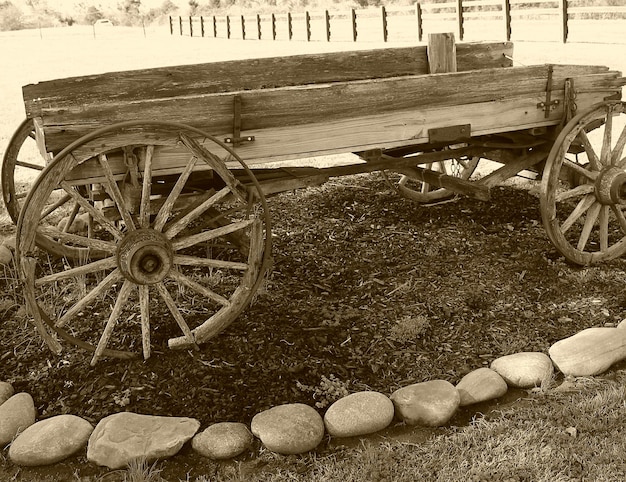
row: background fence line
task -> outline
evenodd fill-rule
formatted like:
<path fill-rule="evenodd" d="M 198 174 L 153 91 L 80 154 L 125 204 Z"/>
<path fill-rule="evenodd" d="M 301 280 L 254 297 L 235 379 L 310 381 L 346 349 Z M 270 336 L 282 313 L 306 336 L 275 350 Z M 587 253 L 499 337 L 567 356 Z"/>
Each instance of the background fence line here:
<path fill-rule="evenodd" d="M 382 7 L 336 12 L 326 10 L 319 12 L 306 11 L 298 13 L 286 12 L 265 14 L 169 17 L 170 35 L 248 39 L 346 41 L 370 40 L 381 41 L 423 41 L 424 35 L 429 32 L 446 30 L 455 32 L 458 39 L 462 41 L 469 37 L 481 40 L 505 39 L 509 41 L 519 31 L 518 40 L 551 40 L 565 43 L 572 38 L 572 30 L 584 31 L 584 41 L 619 43 L 626 43 L 626 0 L 622 6 L 603 5 L 579 6 L 581 0 L 454 0 L 443 3 L 432 3 L 420 2 L 408 7 Z"/>

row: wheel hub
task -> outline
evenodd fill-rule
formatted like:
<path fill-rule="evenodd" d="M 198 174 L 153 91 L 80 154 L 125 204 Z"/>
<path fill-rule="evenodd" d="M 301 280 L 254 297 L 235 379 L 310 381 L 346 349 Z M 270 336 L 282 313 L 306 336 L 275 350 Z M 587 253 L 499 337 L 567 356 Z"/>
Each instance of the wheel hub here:
<path fill-rule="evenodd" d="M 150 229 L 140 229 L 128 233 L 119 245 L 117 253 L 117 263 L 124 276 L 136 284 L 145 285 L 158 283 L 166 277 L 173 265 L 173 250 L 168 239 L 162 234 Z"/>
<path fill-rule="evenodd" d="M 618 167 L 609 167 L 601 172 L 595 183 L 595 191 L 598 201 L 605 205 L 618 204 L 626 204 L 626 171 Z"/>

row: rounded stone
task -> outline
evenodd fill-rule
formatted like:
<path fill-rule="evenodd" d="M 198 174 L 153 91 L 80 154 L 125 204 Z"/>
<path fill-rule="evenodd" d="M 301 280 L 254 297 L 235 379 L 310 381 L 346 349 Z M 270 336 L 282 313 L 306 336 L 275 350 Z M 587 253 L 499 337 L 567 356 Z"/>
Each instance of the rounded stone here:
<path fill-rule="evenodd" d="M 3 447 L 13 440 L 17 434 L 35 423 L 36 415 L 36 411 L 32 397 L 28 393 L 22 392 L 12 396 L 0 406 L 0 446 Z"/>
<path fill-rule="evenodd" d="M 0 382 L 0 405 L 1 405 L 11 397 L 14 395 L 14 389 L 12 385 L 10 383 L 6 382 Z"/>
<path fill-rule="evenodd" d="M 538 387 L 551 379 L 554 369 L 552 361 L 546 354 L 537 352 L 522 352 L 501 357 L 494 360 L 491 365 L 491 369 L 497 372 L 506 382 L 508 386 L 519 388 L 529 388 Z"/>
<path fill-rule="evenodd" d="M 91 462 L 114 469 L 125 467 L 129 462 L 135 459 L 144 459 L 149 462 L 156 460 L 173 456 L 181 449 L 183 445 L 195 435 L 200 425 L 199 421 L 192 418 L 143 415 L 130 412 L 122 412 L 106 417 L 99 422 L 89 438 L 87 453 L 87 459 Z"/>
<path fill-rule="evenodd" d="M 460 405 L 460 396 L 456 388 L 450 383 L 444 380 L 434 380 L 406 386 L 395 391 L 390 397 L 394 405 L 397 417 L 408 425 L 441 426 L 448 422 Z"/>
<path fill-rule="evenodd" d="M 373 433 L 388 427 L 394 418 L 394 404 L 385 394 L 373 391 L 364 391 L 351 394 L 342 398 L 331 405 L 324 416 L 324 421 L 327 432 L 334 437 L 348 437 L 359 436 Z"/>
<path fill-rule="evenodd" d="M 252 419 L 251 428 L 253 434 L 261 440 L 265 447 L 274 452 L 285 455 L 305 453 L 316 448 L 322 440 L 324 435 L 324 423 L 322 418 L 315 409 L 305 404 L 296 403 L 277 406 L 256 414 Z"/>
<path fill-rule="evenodd" d="M 508 386 L 505 380 L 496 372 L 489 368 L 483 367 L 469 373 L 463 377 L 456 387 L 460 396 L 460 406 L 464 406 L 498 398 L 507 393 Z"/>
<path fill-rule="evenodd" d="M 196 434 L 192 440 L 192 448 L 201 455 L 216 460 L 233 458 L 239 455 L 251 447 L 254 439 L 252 434 L 246 425 L 242 423 L 230 422 L 220 422 L 207 427 L 203 432 Z"/>
<path fill-rule="evenodd" d="M 598 327 L 586 329 L 570 337 L 561 340 L 552 345 L 549 350 L 549 354 L 554 364 L 564 375 L 578 376 L 592 376 L 600 374 L 607 370 L 614 364 L 626 358 L 626 331 L 622 325 L 623 321 L 618 328 Z"/>
<path fill-rule="evenodd" d="M 87 445 L 88 440 L 93 430 L 93 426 L 88 421 L 73 415 L 59 415 L 33 424 L 20 433 L 10 446 L 9 456 L 14 464 L 26 466 L 34 466 L 54 464 L 72 455 Z"/>

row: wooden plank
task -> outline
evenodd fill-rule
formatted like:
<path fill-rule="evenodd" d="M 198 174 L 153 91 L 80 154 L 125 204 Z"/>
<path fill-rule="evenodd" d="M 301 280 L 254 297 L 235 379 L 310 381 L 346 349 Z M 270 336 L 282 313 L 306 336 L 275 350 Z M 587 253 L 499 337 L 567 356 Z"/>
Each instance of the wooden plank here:
<path fill-rule="evenodd" d="M 332 121 L 320 121 L 316 123 L 252 130 L 244 134 L 256 136 L 256 142 L 240 145 L 236 151 L 250 165 L 272 161 L 348 152 L 356 152 L 376 148 L 391 148 L 428 142 L 428 129 L 448 126 L 451 118 L 457 124 L 471 124 L 474 136 L 555 125 L 560 122 L 563 114 L 563 103 L 564 91 L 553 91 L 552 98 L 560 101 L 559 106 L 545 119 L 543 111 L 536 107 L 545 98 L 543 94 L 532 94 L 525 96 L 463 105 L 437 106 L 416 110 L 407 110 L 375 115 L 368 115 Z M 188 150 L 155 149 L 153 161 L 153 176 L 179 172 L 189 159 Z M 92 182 L 100 182 L 99 178 L 91 178 L 90 161 L 74 168 L 71 176 L 75 183 L 80 179 L 88 179 Z M 579 93 L 577 104 L 581 111 L 596 103 L 601 93 Z M 115 139 L 116 144 L 134 144 L 143 142 L 144 138 L 139 134 L 118 134 Z M 82 151 L 75 151 L 77 158 L 90 158 L 93 146 L 86 145 Z M 117 166 L 119 176 L 123 176 L 126 169 L 121 159 Z M 95 143 L 99 145 L 106 144 L 105 140 L 99 139 Z M 114 161 L 110 158 L 111 168 L 115 169 Z"/>
<path fill-rule="evenodd" d="M 156 99 L 179 98 L 216 93 L 321 83 L 427 74 L 428 66 L 425 46 L 382 49 L 242 60 L 109 73 L 41 82 L 22 87 L 27 116 L 32 117 L 41 116 L 44 109 L 49 107 L 62 108 L 80 105 Z M 459 45 L 457 49 L 459 71 L 512 66 L 512 60 L 505 58 L 513 56 L 513 45 L 509 42 L 471 43 Z"/>
<path fill-rule="evenodd" d="M 455 37 L 453 33 L 434 33 L 428 35 L 428 41 L 427 52 L 429 64 L 429 71 L 431 74 L 452 72 L 457 72 L 457 61 Z"/>
<path fill-rule="evenodd" d="M 129 120 L 146 119 L 159 119 L 188 124 L 200 128 L 213 135 L 227 137 L 232 136 L 233 109 L 233 95 L 240 95 L 242 104 L 242 135 L 252 135 L 246 131 L 339 121 L 373 113 L 385 114 L 412 109 L 416 114 L 423 109 L 495 101 L 518 96 L 543 93 L 547 82 L 548 66 L 535 66 L 504 69 L 486 69 L 478 71 L 370 80 L 214 94 L 156 100 L 140 100 L 130 103 L 114 101 L 68 107 L 52 107 L 43 109 L 47 150 L 56 152 L 74 140 L 98 127 Z M 620 91 L 621 81 L 616 72 L 609 72 L 606 67 L 572 66 L 554 66 L 553 81 L 555 89 L 562 88 L 566 78 L 575 77 L 578 86 L 578 79 L 588 75 L 603 74 L 593 77 L 595 89 Z"/>

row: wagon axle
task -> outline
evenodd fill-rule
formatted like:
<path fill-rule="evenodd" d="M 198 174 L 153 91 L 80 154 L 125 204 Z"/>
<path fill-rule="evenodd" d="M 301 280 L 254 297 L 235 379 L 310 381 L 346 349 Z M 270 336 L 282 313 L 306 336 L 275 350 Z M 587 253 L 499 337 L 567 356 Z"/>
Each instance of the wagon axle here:
<path fill-rule="evenodd" d="M 161 281 L 168 275 L 173 265 L 173 249 L 170 241 L 162 234 L 150 229 L 142 229 L 132 231 L 124 237 L 118 248 L 117 257 L 117 266 L 126 278 L 139 285 L 151 285 Z"/>

